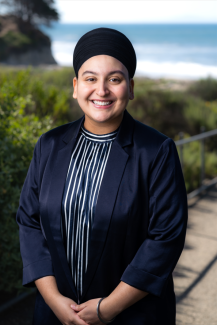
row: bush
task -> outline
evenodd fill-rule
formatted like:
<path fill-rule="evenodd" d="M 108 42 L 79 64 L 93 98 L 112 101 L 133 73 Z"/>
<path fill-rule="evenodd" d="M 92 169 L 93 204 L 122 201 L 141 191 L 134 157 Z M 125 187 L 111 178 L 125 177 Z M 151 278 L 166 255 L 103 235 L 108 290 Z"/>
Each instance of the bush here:
<path fill-rule="evenodd" d="M 31 97 L 34 104 L 30 107 L 28 105 L 25 109 L 25 114 L 34 114 L 40 118 L 43 118 L 48 115 L 52 117 L 54 126 L 65 124 L 82 116 L 83 114 L 76 100 L 72 98 L 72 80 L 70 80 L 73 75 L 72 73 L 72 69 L 66 69 L 54 71 L 46 71 L 44 72 L 40 69 L 33 69 L 29 68 L 28 70 L 8 70 L 0 75 L 0 86 L 6 82 L 10 82 L 10 86 L 17 95 L 26 97 L 26 94 L 31 94 Z"/>
<path fill-rule="evenodd" d="M 201 187 L 201 146 L 200 141 L 196 141 L 183 145 L 183 171 L 185 182 L 187 193 L 189 193 L 197 188 Z M 209 141 L 205 140 L 205 179 L 211 179 L 217 176 L 217 151 L 210 150 L 210 145 Z M 210 138 L 217 144 L 217 136 Z M 188 138 L 190 134 L 185 134 L 183 138 Z M 178 152 L 180 156 L 180 147 L 178 147 Z M 176 141 L 178 138 L 176 136 Z"/>
<path fill-rule="evenodd" d="M 128 109 L 129 113 L 136 119 L 142 122 L 155 128 L 161 132 L 172 138 L 181 131 L 189 132 L 189 127 L 188 122 L 184 114 L 184 109 L 187 105 L 186 99 L 183 97 L 182 93 L 177 92 L 165 91 L 149 88 L 142 91 L 144 92 L 139 92 L 135 91 L 135 99 L 129 102 Z"/>
<path fill-rule="evenodd" d="M 217 80 L 213 78 L 210 77 L 206 79 L 202 79 L 196 82 L 190 87 L 188 91 L 189 93 L 206 101 L 213 101 L 217 100 Z"/>
<path fill-rule="evenodd" d="M 0 291 L 10 292 L 14 289 L 19 291 L 23 289 L 21 285 L 22 273 L 22 264 L 20 254 L 19 245 L 18 226 L 15 219 L 18 206 L 21 189 L 25 179 L 32 156 L 35 144 L 39 136 L 51 128 L 52 122 L 51 118 L 47 117 L 41 120 L 34 115 L 27 115 L 24 113 L 26 108 L 30 109 L 35 105 L 30 95 L 26 95 L 26 97 L 20 97 L 9 84 L 5 83 L 0 89 L 0 117 L 1 121 L 0 128 L 0 194 L 0 220 L 1 224 L 0 231 Z"/>
<path fill-rule="evenodd" d="M 191 136 L 200 133 L 201 126 L 205 126 L 206 131 L 217 128 L 217 101 L 209 102 L 205 102 L 200 98 L 179 91 L 163 90 L 157 89 L 150 84 L 146 85 L 143 84 L 143 89 L 139 83 L 135 90 L 135 97 L 133 101 L 129 101 L 128 110 L 132 116 L 142 122 L 155 128 L 161 132 L 172 138 L 174 138 L 180 131 L 188 134 Z"/>

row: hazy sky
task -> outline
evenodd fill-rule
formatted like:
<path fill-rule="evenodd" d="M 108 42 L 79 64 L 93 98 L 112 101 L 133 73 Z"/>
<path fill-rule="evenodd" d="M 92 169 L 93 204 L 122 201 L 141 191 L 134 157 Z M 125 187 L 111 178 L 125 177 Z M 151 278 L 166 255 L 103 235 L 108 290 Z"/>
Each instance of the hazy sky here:
<path fill-rule="evenodd" d="M 61 15 L 61 22 L 70 23 L 142 23 L 217 23 L 217 0 L 205 0 L 201 1 L 195 0 L 159 0 L 127 1 L 118 1 L 112 0 L 108 1 L 100 0 L 96 1 L 88 0 L 90 1 L 56 0 L 56 7 L 59 11 Z"/>

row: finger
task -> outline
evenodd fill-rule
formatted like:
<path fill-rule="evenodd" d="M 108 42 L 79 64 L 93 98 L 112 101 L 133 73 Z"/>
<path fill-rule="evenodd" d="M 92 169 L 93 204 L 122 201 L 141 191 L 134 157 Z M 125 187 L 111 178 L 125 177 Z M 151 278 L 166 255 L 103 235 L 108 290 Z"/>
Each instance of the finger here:
<path fill-rule="evenodd" d="M 75 311 L 79 311 L 83 310 L 86 306 L 85 304 L 80 304 L 82 305 L 70 305 L 71 308 Z"/>
<path fill-rule="evenodd" d="M 74 321 L 76 325 L 90 325 L 87 323 L 82 319 L 77 315 L 79 314 L 76 314 L 76 317 Z"/>

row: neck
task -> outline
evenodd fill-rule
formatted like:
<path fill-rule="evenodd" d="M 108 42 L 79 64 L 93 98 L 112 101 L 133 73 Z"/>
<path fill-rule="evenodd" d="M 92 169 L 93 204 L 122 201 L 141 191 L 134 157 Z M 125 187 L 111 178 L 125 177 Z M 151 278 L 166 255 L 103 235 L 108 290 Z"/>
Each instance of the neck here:
<path fill-rule="evenodd" d="M 97 122 L 91 119 L 85 114 L 84 127 L 87 131 L 100 135 L 101 134 L 105 134 L 110 133 L 118 129 L 122 121 L 124 113 L 121 114 L 121 115 L 110 121 L 102 122 Z"/>

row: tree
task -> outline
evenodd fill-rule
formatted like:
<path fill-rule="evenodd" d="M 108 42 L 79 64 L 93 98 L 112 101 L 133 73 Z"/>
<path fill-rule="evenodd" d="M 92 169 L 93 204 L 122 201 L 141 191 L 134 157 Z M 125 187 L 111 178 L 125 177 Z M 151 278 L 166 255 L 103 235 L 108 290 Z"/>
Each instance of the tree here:
<path fill-rule="evenodd" d="M 16 16 L 22 19 L 23 20 L 33 24 L 38 23 L 43 23 L 47 25 L 49 25 L 52 20 L 57 20 L 59 19 L 59 15 L 57 11 L 53 6 L 54 4 L 54 0 L 0 0 L 0 3 L 6 7 L 4 8 L 8 8 L 7 12 L 13 14 Z"/>

